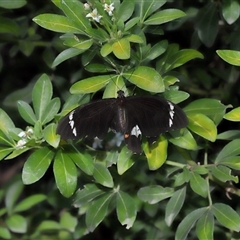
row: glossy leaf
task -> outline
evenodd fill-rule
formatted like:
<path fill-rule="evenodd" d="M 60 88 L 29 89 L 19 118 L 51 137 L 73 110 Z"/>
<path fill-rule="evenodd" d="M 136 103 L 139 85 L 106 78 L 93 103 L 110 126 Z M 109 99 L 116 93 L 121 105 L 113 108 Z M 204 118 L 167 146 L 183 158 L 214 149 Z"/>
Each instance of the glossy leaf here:
<path fill-rule="evenodd" d="M 236 156 L 240 154 L 240 139 L 235 139 L 237 140 L 234 140 L 230 142 L 226 145 L 223 148 L 219 153 L 216 158 L 215 163 L 222 163 L 220 162 L 228 158 Z"/>
<path fill-rule="evenodd" d="M 63 228 L 68 230 L 69 231 L 73 233 L 74 232 L 77 225 L 78 221 L 77 217 L 76 217 L 72 215 L 68 212 L 66 212 L 66 211 L 62 213 L 61 216 L 60 220 L 60 224 Z"/>
<path fill-rule="evenodd" d="M 38 80 L 35 85 L 32 92 L 32 97 L 33 105 L 36 116 L 38 120 L 42 121 L 43 114 L 49 103 L 51 99 L 52 95 L 52 86 L 51 82 L 49 78 L 46 74 L 43 74 Z"/>
<path fill-rule="evenodd" d="M 0 23 L 1 21 L 0 29 L 0 33 L 3 34 L 3 33 L 12 34 L 16 36 L 19 36 L 20 34 L 20 29 L 17 23 L 11 19 L 3 17 L 0 17 Z M 0 7 L 1 5 L 1 0 L 0 2 Z"/>
<path fill-rule="evenodd" d="M 92 202 L 91 206 L 90 206 L 88 211 L 86 213 L 86 223 L 87 227 L 90 232 L 94 231 L 94 230 L 103 220 L 106 216 L 108 208 L 109 203 L 112 197 L 112 194 L 110 193 L 106 194 L 105 194 L 97 200 Z"/>
<path fill-rule="evenodd" d="M 198 174 L 193 172 L 191 175 L 190 181 L 190 185 L 193 191 L 201 196 L 205 198 L 206 196 L 207 198 L 208 192 L 209 187 L 207 181 Z"/>
<path fill-rule="evenodd" d="M 103 75 L 101 76 L 91 77 L 77 82 L 71 86 L 70 91 L 73 94 L 90 93 L 95 92 L 99 90 L 109 83 L 112 79 L 111 75 Z"/>
<path fill-rule="evenodd" d="M 230 130 L 223 132 L 219 134 L 218 133 L 217 139 L 222 140 L 233 140 L 237 138 L 240 138 L 240 130 Z"/>
<path fill-rule="evenodd" d="M 134 163 L 133 159 L 131 158 L 132 154 L 132 153 L 125 145 L 121 150 L 121 151 L 118 157 L 117 164 L 117 170 L 119 175 L 121 175 L 129 169 Z"/>
<path fill-rule="evenodd" d="M 196 141 L 191 133 L 191 132 L 186 129 L 185 131 L 184 129 L 184 134 L 177 137 L 175 137 L 168 140 L 175 145 L 185 149 L 192 150 L 197 150 L 198 148 L 197 142 Z"/>
<path fill-rule="evenodd" d="M 174 189 L 172 188 L 167 187 L 165 188 L 161 186 L 155 185 L 156 186 L 143 187 L 139 190 L 137 195 L 141 200 L 149 203 L 150 204 L 154 204 L 159 202 L 163 200 L 172 196 L 174 192 Z"/>
<path fill-rule="evenodd" d="M 228 1 L 224 1 L 223 3 L 222 10 L 222 14 L 227 23 L 230 24 L 234 23 L 239 17 L 240 15 L 240 6 L 238 1 L 236 0 L 230 0 Z"/>
<path fill-rule="evenodd" d="M 6 227 L 0 226 L 0 237 L 3 239 L 12 239 L 11 236 L 11 234 L 8 228 Z"/>
<path fill-rule="evenodd" d="M 35 115 L 31 106 L 27 103 L 23 101 L 18 101 L 17 106 L 18 106 L 18 110 L 22 118 L 28 123 L 32 125 L 34 125 L 37 120 L 36 116 Z"/>
<path fill-rule="evenodd" d="M 240 66 L 240 51 L 228 50 L 218 50 L 216 51 L 219 56 L 225 61 L 230 64 L 236 66 Z"/>
<path fill-rule="evenodd" d="M 128 194 L 121 191 L 120 191 L 118 192 L 117 193 L 117 214 L 119 222 L 123 225 L 126 225 L 126 229 L 128 229 L 132 227 L 135 221 L 137 213 L 137 207 L 135 202 L 133 198 L 128 195 Z"/>
<path fill-rule="evenodd" d="M 3 132 L 0 128 L 0 144 L 5 147 L 7 146 L 10 147 L 15 147 L 15 143 L 13 139 L 9 136 L 9 133 L 7 133 Z"/>
<path fill-rule="evenodd" d="M 214 218 L 212 213 L 213 212 L 209 210 L 205 213 L 204 213 L 198 221 L 196 227 L 196 233 L 198 237 L 199 240 L 213 240 L 214 222 Z"/>
<path fill-rule="evenodd" d="M 167 9 L 160 11 L 154 14 L 145 21 L 144 20 L 144 24 L 149 25 L 158 25 L 169 22 L 174 20 L 185 16 L 186 15 L 183 11 L 176 9 Z"/>
<path fill-rule="evenodd" d="M 117 15 L 116 17 L 117 19 L 121 19 L 124 22 L 129 19 L 132 15 L 134 10 L 134 6 L 135 6 L 133 1 L 131 1 L 125 0 L 124 2 L 123 0 L 120 6 L 117 10 L 116 15 Z"/>
<path fill-rule="evenodd" d="M 129 81 L 139 87 L 147 91 L 154 92 L 163 92 L 164 90 L 164 85 L 163 80 L 159 73 L 154 69 L 149 67 L 141 66 L 140 66 L 134 71 L 127 72 L 123 73 L 123 76 L 127 78 L 128 80 Z"/>
<path fill-rule="evenodd" d="M 42 230 L 43 232 L 47 231 L 60 230 L 61 227 L 59 223 L 55 221 L 51 220 L 44 220 L 46 221 L 42 221 L 39 225 L 37 229 L 37 230 L 41 232 Z"/>
<path fill-rule="evenodd" d="M 52 67 L 53 68 L 57 66 L 63 62 L 80 54 L 84 52 L 85 50 L 82 49 L 70 48 L 68 49 L 67 49 L 63 51 L 57 56 L 53 62 Z"/>
<path fill-rule="evenodd" d="M 54 152 L 47 147 L 43 147 L 45 148 L 41 148 L 32 153 L 25 163 L 23 168 L 22 175 L 22 179 L 24 184 L 31 184 L 39 180 L 45 173 L 50 165 L 52 160 L 54 156 Z"/>
<path fill-rule="evenodd" d="M 181 222 L 178 226 L 175 236 L 175 240 L 183 240 L 187 239 L 187 237 L 189 233 L 195 224 L 197 220 L 201 218 L 201 217 L 207 210 L 207 208 L 200 208 L 198 209 L 197 209 L 188 214 Z"/>
<path fill-rule="evenodd" d="M 98 185 L 92 184 L 86 184 L 83 189 L 80 190 L 80 189 L 76 192 L 74 200 L 74 206 L 79 207 L 80 207 L 88 203 L 93 201 L 96 197 L 97 198 L 102 195 L 105 194 L 105 191 L 104 191 L 97 186 Z"/>
<path fill-rule="evenodd" d="M 8 1 L 2 0 L 4 1 L 0 1 L 0 7 L 7 9 L 17 9 L 22 7 L 27 4 L 27 1 L 25 0 L 14 0 Z"/>
<path fill-rule="evenodd" d="M 113 51 L 113 47 L 112 44 L 108 43 L 105 43 L 101 48 L 100 52 L 102 56 L 102 57 L 106 57 L 108 55 Z"/>
<path fill-rule="evenodd" d="M 94 165 L 92 156 L 87 152 L 77 148 L 73 145 L 71 145 L 70 149 L 68 149 L 67 148 L 66 153 L 79 168 L 88 175 L 92 175 L 94 170 Z"/>
<path fill-rule="evenodd" d="M 213 213 L 216 218 L 221 225 L 231 230 L 239 232 L 240 230 L 240 217 L 236 211 L 231 208 L 231 207 L 225 204 L 219 203 L 217 203 L 213 205 L 212 210 L 213 208 Z"/>
<path fill-rule="evenodd" d="M 99 163 L 95 163 L 94 165 L 94 169 L 93 176 L 96 181 L 102 185 L 106 187 L 112 188 L 114 186 L 113 179 L 109 171 L 103 164 Z"/>
<path fill-rule="evenodd" d="M 72 21 L 65 17 L 60 15 L 52 14 L 41 14 L 32 19 L 34 20 L 33 21 L 39 25 L 44 28 L 55 32 L 68 33 L 81 33 L 81 31 Z"/>
<path fill-rule="evenodd" d="M 189 113 L 194 114 L 192 113 L 198 114 L 200 113 L 205 115 L 209 117 L 217 124 L 221 121 L 224 115 L 226 110 L 226 106 L 222 104 L 219 100 L 213 99 L 206 98 L 202 99 L 196 100 L 192 102 L 187 106 L 184 109 L 184 110 L 188 115 Z"/>
<path fill-rule="evenodd" d="M 224 115 L 224 118 L 231 121 L 235 121 L 240 122 L 240 107 L 236 108 L 232 110 L 231 111 Z"/>
<path fill-rule="evenodd" d="M 218 31 L 218 26 L 219 28 L 218 21 L 218 11 L 217 7 L 215 3 L 212 2 L 207 4 L 198 12 L 198 15 L 199 17 L 196 18 L 199 20 L 197 27 L 198 26 L 197 32 L 198 30 L 198 35 L 200 39 L 207 47 L 211 47 L 213 44 L 216 38 Z"/>
<path fill-rule="evenodd" d="M 6 220 L 6 224 L 11 231 L 15 233 L 26 233 L 27 229 L 27 221 L 23 216 L 16 214 L 9 216 Z"/>
<path fill-rule="evenodd" d="M 73 38 L 67 39 L 64 41 L 64 45 L 68 46 L 69 47 L 76 48 L 81 50 L 85 50 L 89 49 L 92 45 L 93 44 L 93 40 L 91 39 L 81 40 L 77 39 L 77 37 Z"/>
<path fill-rule="evenodd" d="M 168 226 L 171 226 L 172 223 L 180 211 L 184 203 L 186 195 L 186 187 L 182 187 L 184 188 L 178 190 L 175 192 L 174 193 L 168 202 L 166 207 L 165 216 L 165 221 Z"/>
<path fill-rule="evenodd" d="M 232 157 L 221 160 L 220 164 L 227 166 L 232 169 L 239 170 L 240 170 L 240 156 L 235 156 L 237 157 Z"/>
<path fill-rule="evenodd" d="M 211 171 L 213 176 L 217 179 L 223 182 L 231 181 L 235 181 L 233 182 L 238 183 L 238 177 L 234 176 L 231 175 L 231 169 L 225 166 L 221 166 L 221 165 L 219 166 L 215 166 L 210 168 Z"/>
<path fill-rule="evenodd" d="M 58 112 L 60 108 L 60 99 L 58 98 L 54 98 L 52 99 L 51 99 L 46 108 L 47 109 L 44 109 L 42 116 L 42 124 L 44 125 L 52 120 L 53 120 L 53 119 Z"/>
<path fill-rule="evenodd" d="M 16 127 L 15 126 L 12 120 L 11 119 L 3 109 L 0 109 L 0 129 L 5 132 L 12 128 Z"/>
<path fill-rule="evenodd" d="M 114 54 L 117 58 L 122 60 L 129 59 L 130 57 L 130 43 L 128 39 L 124 38 L 121 39 L 113 43 L 112 48 L 112 50 Z"/>
<path fill-rule="evenodd" d="M 56 129 L 57 127 L 55 123 L 52 123 L 48 125 L 44 128 L 43 133 L 44 138 L 48 144 L 55 148 L 57 148 L 59 144 L 60 140 L 60 136 L 58 135 L 56 135 Z"/>
<path fill-rule="evenodd" d="M 158 140 L 150 146 L 149 146 L 148 142 L 145 142 L 143 145 L 143 149 L 148 161 L 148 166 L 150 170 L 155 170 L 161 167 L 165 162 L 167 158 L 168 141 L 162 136 L 160 136 L 159 140 Z"/>
<path fill-rule="evenodd" d="M 60 150 L 59 150 L 56 155 L 54 162 L 53 167 L 54 174 L 57 186 L 59 190 L 63 196 L 68 197 L 72 196 L 76 188 L 77 184 L 77 170 L 75 165 L 67 154 L 65 154 Z"/>
<path fill-rule="evenodd" d="M 42 194 L 36 194 L 34 195 L 33 195 L 29 197 L 27 197 L 21 201 L 21 202 L 17 204 L 13 211 L 16 213 L 17 212 L 21 212 L 27 210 L 31 208 L 37 204 L 47 199 L 47 196 Z"/>
<path fill-rule="evenodd" d="M 216 140 L 217 134 L 217 129 L 213 121 L 206 116 L 202 114 L 187 114 L 189 122 L 188 127 L 191 131 L 192 131 L 204 138 L 212 142 L 213 142 Z"/>

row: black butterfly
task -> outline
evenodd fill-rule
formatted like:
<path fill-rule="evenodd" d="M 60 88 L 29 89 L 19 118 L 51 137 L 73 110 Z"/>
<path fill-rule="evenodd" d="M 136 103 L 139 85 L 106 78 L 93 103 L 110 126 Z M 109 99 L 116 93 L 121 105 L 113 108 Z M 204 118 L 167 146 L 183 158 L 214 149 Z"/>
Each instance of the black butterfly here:
<path fill-rule="evenodd" d="M 156 141 L 160 134 L 168 131 L 182 128 L 187 126 L 188 122 L 186 115 L 178 106 L 167 100 L 154 96 L 138 96 L 124 97 L 124 92 L 120 90 L 117 98 L 102 99 L 85 104 L 73 110 L 60 121 L 56 132 L 64 139 L 80 139 L 86 137 L 103 139 L 106 135 L 109 129 L 115 132 L 119 132 L 124 134 L 125 142 L 130 150 L 134 153 L 141 153 L 141 136 L 145 136 L 150 144 Z"/>

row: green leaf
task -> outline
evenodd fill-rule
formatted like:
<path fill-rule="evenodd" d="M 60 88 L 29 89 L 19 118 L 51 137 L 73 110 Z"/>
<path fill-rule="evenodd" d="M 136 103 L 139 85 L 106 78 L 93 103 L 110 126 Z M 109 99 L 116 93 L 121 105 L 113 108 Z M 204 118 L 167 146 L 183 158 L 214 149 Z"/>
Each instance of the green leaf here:
<path fill-rule="evenodd" d="M 169 100 L 174 103 L 177 104 L 187 99 L 190 95 L 188 93 L 181 91 L 169 90 L 171 91 L 165 91 L 163 95 L 164 95 L 164 99 L 165 97 L 168 101 Z M 167 78 L 164 78 L 164 83 L 166 79 Z"/>
<path fill-rule="evenodd" d="M 216 218 L 221 225 L 231 230 L 239 232 L 240 230 L 240 217 L 236 211 L 234 210 L 229 206 L 225 204 L 219 203 L 217 203 L 213 205 L 212 210 L 213 208 L 213 213 Z"/>
<path fill-rule="evenodd" d="M 138 43 L 143 43 L 144 42 L 142 37 L 138 35 L 134 34 L 132 34 L 126 37 L 126 38 L 129 42 Z"/>
<path fill-rule="evenodd" d="M 77 82 L 71 86 L 70 91 L 73 94 L 80 94 L 85 93 L 83 94 L 95 92 L 99 90 L 109 83 L 112 79 L 112 76 L 110 75 L 101 75 L 103 76 L 99 76 L 87 78 Z"/>
<path fill-rule="evenodd" d="M 198 12 L 197 19 L 199 20 L 197 24 L 197 28 L 198 36 L 203 43 L 208 47 L 211 47 L 213 44 L 216 38 L 218 31 L 219 26 L 218 21 L 218 9 L 216 4 L 212 2 L 207 4 Z"/>
<path fill-rule="evenodd" d="M 37 204 L 47 199 L 47 196 L 42 194 L 36 194 L 34 195 L 33 195 L 29 197 L 27 197 L 21 201 L 21 202 L 17 204 L 15 208 L 14 207 L 13 212 L 21 212 L 27 210 L 31 208 Z"/>
<path fill-rule="evenodd" d="M 240 130 L 230 130 L 226 131 L 222 133 L 218 134 L 217 139 L 222 140 L 233 140 L 237 138 L 240 138 Z"/>
<path fill-rule="evenodd" d="M 125 145 L 121 150 L 121 151 L 118 157 L 117 164 L 117 170 L 119 175 L 121 175 L 129 169 L 134 163 L 133 159 L 131 158 L 132 154 L 132 153 Z"/>
<path fill-rule="evenodd" d="M 121 38 L 121 39 L 117 41 L 112 44 L 112 50 L 114 54 L 117 58 L 122 60 L 129 59 L 130 57 L 130 43 L 128 39 L 126 38 Z"/>
<path fill-rule="evenodd" d="M 180 211 L 182 207 L 185 200 L 186 194 L 186 187 L 182 187 L 184 188 L 177 190 L 179 191 L 174 192 L 174 193 L 168 202 L 166 207 L 165 216 L 165 221 L 168 226 L 171 226 L 172 223 Z"/>
<path fill-rule="evenodd" d="M 41 121 L 42 121 L 43 114 L 49 103 L 51 99 L 52 95 L 52 86 L 51 82 L 49 78 L 46 74 L 43 74 L 38 80 L 35 85 L 32 92 L 32 97 L 33 105 L 37 119 Z"/>
<path fill-rule="evenodd" d="M 1 1 L 0 2 L 0 7 L 7 9 L 15 9 L 20 8 L 27 4 L 27 1 L 25 0 L 15 0 L 7 1 L 3 0 Z"/>
<path fill-rule="evenodd" d="M 225 165 L 232 169 L 239 170 L 240 170 L 240 156 L 235 156 L 237 157 L 232 157 L 224 159 L 220 161 L 220 164 Z"/>
<path fill-rule="evenodd" d="M 59 150 L 56 155 L 53 166 L 54 175 L 58 189 L 64 197 L 68 197 L 72 196 L 76 188 L 77 184 L 77 170 L 75 165 L 67 154 L 65 154 L 60 150 Z"/>
<path fill-rule="evenodd" d="M 72 21 L 65 17 L 60 15 L 52 14 L 41 14 L 33 18 L 33 21 L 43 28 L 56 32 L 65 33 L 82 33 L 81 29 L 78 28 Z"/>
<path fill-rule="evenodd" d="M 209 187 L 207 181 L 200 176 L 199 174 L 192 172 L 191 175 L 190 181 L 190 185 L 193 191 L 201 196 L 205 198 L 206 196 L 207 198 Z"/>
<path fill-rule="evenodd" d="M 13 150 L 13 147 L 15 147 L 15 143 L 13 139 L 11 137 L 10 139 L 9 133 L 7 133 L 3 132 L 0 128 L 0 144 L 5 147 L 6 150 L 6 147 L 10 147 L 8 146 L 12 147 L 11 149 Z"/>
<path fill-rule="evenodd" d="M 10 128 L 11 129 L 16 127 L 15 126 L 12 120 L 11 119 L 4 110 L 0 109 L 0 129 L 5 132 L 8 132 Z"/>
<path fill-rule="evenodd" d="M 164 41 L 161 41 L 157 43 L 153 46 L 151 48 L 147 56 L 148 61 L 149 60 L 153 60 L 155 59 L 165 52 L 168 46 L 168 41 L 166 40 L 162 40 Z"/>
<path fill-rule="evenodd" d="M 234 140 L 230 142 L 224 147 L 223 148 L 219 153 L 216 158 L 215 163 L 218 164 L 222 162 L 224 160 L 228 158 L 236 156 L 240 154 L 240 139 L 235 139 L 237 140 Z"/>
<path fill-rule="evenodd" d="M 230 121 L 235 121 L 239 122 L 240 120 L 240 107 L 239 107 L 237 108 L 236 108 L 232 110 L 231 111 L 224 115 L 224 118 Z"/>
<path fill-rule="evenodd" d="M 17 22 L 8 18 L 2 17 L 0 17 L 0 23 L 1 21 L 0 29 L 0 33 L 5 34 L 5 33 L 10 34 L 14 34 L 12 35 L 19 36 L 20 34 L 20 30 L 21 32 L 19 25 L 16 23 Z M 1 5 L 1 0 L 0 2 L 0 7 Z"/>
<path fill-rule="evenodd" d="M 88 203 L 93 201 L 96 197 L 97 198 L 102 195 L 105 194 L 105 191 L 104 191 L 97 186 L 98 185 L 92 184 L 86 184 L 83 189 L 80 190 L 80 189 L 76 192 L 74 200 L 74 206 L 79 207 L 80 207 Z"/>
<path fill-rule="evenodd" d="M 169 22 L 182 17 L 186 16 L 186 15 L 183 11 L 176 9 L 167 9 L 160 11 L 154 14 L 145 21 L 144 20 L 144 24 L 149 25 L 158 25 Z"/>
<path fill-rule="evenodd" d="M 71 232 L 74 233 L 76 227 L 78 223 L 78 221 L 77 217 L 72 216 L 69 212 L 63 212 L 61 215 L 60 220 L 60 224 L 62 227 L 62 228 L 66 229 Z"/>
<path fill-rule="evenodd" d="M 76 48 L 81 50 L 85 50 L 89 49 L 92 45 L 93 44 L 93 40 L 91 39 L 83 39 L 85 40 L 81 39 L 81 40 L 76 37 L 72 37 L 72 38 L 67 39 L 64 41 L 64 45 L 68 46 L 69 47 Z"/>
<path fill-rule="evenodd" d="M 60 140 L 60 136 L 56 134 L 56 129 L 57 127 L 55 123 L 53 123 L 48 125 L 44 128 L 43 133 L 44 138 L 48 144 L 55 148 L 57 148 L 59 144 Z"/>
<path fill-rule="evenodd" d="M 161 137 L 154 143 L 150 146 L 149 146 L 148 142 L 145 142 L 143 145 L 143 149 L 148 161 L 148 166 L 150 170 L 155 170 L 161 167 L 165 162 L 167 158 L 167 154 L 168 142 L 163 136 L 159 136 Z"/>
<path fill-rule="evenodd" d="M 239 18 L 240 14 L 240 6 L 238 1 L 236 0 L 227 0 L 229 1 L 224 1 L 222 7 L 222 14 L 227 23 L 231 25 L 233 23 Z"/>
<path fill-rule="evenodd" d="M 16 202 L 23 190 L 23 185 L 21 181 L 16 181 L 18 182 L 14 182 L 10 187 L 8 187 L 5 198 L 5 204 L 9 215 L 11 214 L 13 209 Z"/>
<path fill-rule="evenodd" d="M 0 160 L 4 159 L 4 158 L 10 154 L 13 150 L 13 148 L 7 148 L 6 146 L 2 147 L 0 145 Z"/>
<path fill-rule="evenodd" d="M 11 233 L 10 232 L 7 228 L 7 227 L 0 226 L 0 237 L 3 239 L 13 239 L 11 237 Z"/>
<path fill-rule="evenodd" d="M 216 51 L 219 56 L 225 61 L 232 65 L 236 66 L 240 66 L 240 51 L 228 50 L 218 50 Z"/>
<path fill-rule="evenodd" d="M 213 240 L 214 222 L 214 218 L 212 213 L 209 209 L 206 213 L 204 213 L 198 221 L 196 227 L 196 232 L 199 240 Z"/>
<path fill-rule="evenodd" d="M 169 58 L 168 59 L 166 70 L 167 71 L 169 71 L 180 66 L 181 66 L 187 62 L 193 59 L 198 58 L 202 59 L 204 58 L 202 54 L 198 51 L 194 49 L 182 49 L 174 54 Z"/>
<path fill-rule="evenodd" d="M 88 65 L 84 68 L 89 72 L 96 73 L 104 73 L 108 72 L 113 71 L 113 68 L 110 67 L 103 64 L 95 63 L 93 63 Z"/>
<path fill-rule="evenodd" d="M 78 26 L 81 31 L 85 31 L 89 28 L 91 27 L 89 20 L 86 18 L 85 13 L 84 5 L 80 1 L 72 0 L 70 1 L 62 0 L 61 4 L 61 8 L 64 12 L 66 16 Z"/>
<path fill-rule="evenodd" d="M 96 181 L 97 182 L 106 187 L 112 188 L 114 185 L 113 179 L 108 169 L 103 164 L 99 163 L 95 163 L 94 165 L 94 169 L 93 176 Z"/>
<path fill-rule="evenodd" d="M 211 171 L 213 176 L 223 182 L 231 181 L 235 181 L 233 182 L 238 183 L 238 177 L 235 177 L 231 175 L 231 169 L 227 168 L 229 167 L 223 166 L 219 165 L 221 166 L 215 166 L 210 168 Z"/>
<path fill-rule="evenodd" d="M 217 134 L 217 129 L 213 121 L 206 116 L 202 114 L 187 114 L 189 122 L 188 127 L 190 130 L 202 137 L 212 142 L 213 142 L 216 140 Z"/>
<path fill-rule="evenodd" d="M 200 113 L 205 115 L 209 117 L 217 124 L 221 121 L 224 115 L 226 110 L 226 106 L 222 104 L 219 100 L 213 99 L 205 98 L 203 99 L 196 100 L 192 102 L 188 105 L 188 106 L 184 108 L 184 110 L 186 113 L 187 114 L 198 114 Z"/>
<path fill-rule="evenodd" d="M 205 208 L 200 208 L 193 211 L 186 216 L 181 222 L 178 226 L 177 230 L 175 234 L 175 240 L 183 240 L 187 239 L 187 237 L 190 231 L 193 227 L 198 219 L 200 219 L 203 214 L 207 211 L 207 208 L 203 207 Z"/>
<path fill-rule="evenodd" d="M 108 206 L 110 201 L 112 197 L 112 193 L 108 193 L 106 194 L 105 194 L 97 200 L 92 202 L 92 203 L 89 207 L 88 211 L 86 213 L 86 223 L 87 227 L 90 232 L 93 232 L 96 227 L 101 223 L 107 214 Z"/>
<path fill-rule="evenodd" d="M 85 50 L 73 48 L 68 48 L 70 49 L 67 49 L 61 52 L 55 59 L 52 64 L 52 68 L 56 67 L 57 66 L 66 60 L 67 60 L 76 56 L 84 52 Z"/>
<path fill-rule="evenodd" d="M 189 182 L 191 175 L 190 171 L 188 171 L 190 170 L 184 167 L 183 170 L 184 171 L 180 173 L 175 176 L 174 188 L 175 187 L 177 187 L 183 185 L 185 183 Z"/>
<path fill-rule="evenodd" d="M 119 222 L 123 225 L 126 225 L 126 229 L 128 229 L 132 227 L 135 221 L 137 213 L 137 207 L 135 202 L 133 198 L 128 195 L 128 194 L 121 191 L 118 191 L 117 194 L 117 214 Z"/>
<path fill-rule="evenodd" d="M 124 22 L 126 21 L 132 16 L 134 9 L 135 5 L 133 1 L 123 0 L 119 8 L 117 9 L 116 14 L 116 19 L 122 19 L 120 20 Z"/>
<path fill-rule="evenodd" d="M 139 66 L 139 67 L 134 70 L 136 71 L 131 71 L 123 73 L 123 76 L 127 78 L 128 81 L 143 89 L 147 91 L 154 92 L 163 92 L 165 88 L 164 85 L 163 80 L 161 76 L 155 69 L 148 67 L 143 66 Z"/>
<path fill-rule="evenodd" d="M 10 216 L 6 219 L 6 224 L 11 231 L 15 233 L 26 233 L 27 229 L 27 221 L 24 217 L 20 215 L 15 214 Z"/>
<path fill-rule="evenodd" d="M 113 50 L 112 44 L 108 43 L 106 43 L 101 47 L 100 54 L 103 56 L 101 57 L 105 57 L 109 55 Z"/>
<path fill-rule="evenodd" d="M 154 12 L 157 10 L 166 3 L 166 0 L 157 0 L 159 1 L 154 0 L 151 0 L 147 1 L 137 1 L 135 2 L 136 6 L 136 11 L 137 9 L 136 15 L 140 17 L 141 21 L 141 23 L 149 16 Z"/>
<path fill-rule="evenodd" d="M 172 188 L 167 187 L 165 188 L 161 186 L 156 185 L 154 186 L 144 187 L 139 190 L 137 194 L 139 198 L 143 201 L 147 202 L 150 204 L 155 204 L 163 200 L 172 196 L 174 192 L 174 189 Z"/>
<path fill-rule="evenodd" d="M 177 136 L 175 137 L 173 133 L 173 136 L 174 138 L 169 139 L 170 142 L 179 147 L 190 150 L 197 150 L 198 148 L 197 142 L 196 141 L 193 136 L 189 130 L 185 129 L 183 135 Z"/>
<path fill-rule="evenodd" d="M 117 75 L 115 76 L 114 76 L 110 82 L 109 82 L 104 91 L 103 98 L 103 99 L 108 98 L 117 98 L 118 96 L 118 92 L 120 88 L 125 94 L 129 91 L 127 91 L 123 77 L 121 75 Z"/>
<path fill-rule="evenodd" d="M 61 227 L 59 223 L 55 221 L 49 220 L 44 220 L 46 221 L 42 221 L 38 227 L 37 230 L 41 232 L 41 231 L 45 232 L 46 231 L 50 231 L 57 230 L 57 231 L 61 229 Z"/>
<path fill-rule="evenodd" d="M 37 120 L 36 116 L 35 115 L 31 106 L 27 103 L 23 101 L 18 101 L 17 106 L 18 106 L 18 110 L 22 118 L 28 123 L 32 125 L 34 125 Z"/>
<path fill-rule="evenodd" d="M 60 108 L 60 99 L 58 98 L 55 98 L 51 99 L 46 108 L 47 109 L 44 109 L 42 116 L 42 124 L 44 125 L 54 119 L 55 116 L 58 112 Z"/>
<path fill-rule="evenodd" d="M 23 167 L 22 175 L 22 179 L 24 184 L 31 184 L 39 180 L 45 173 L 50 165 L 52 160 L 54 156 L 54 152 L 47 147 L 43 147 L 45 148 L 41 148 L 32 153 L 25 163 Z"/>

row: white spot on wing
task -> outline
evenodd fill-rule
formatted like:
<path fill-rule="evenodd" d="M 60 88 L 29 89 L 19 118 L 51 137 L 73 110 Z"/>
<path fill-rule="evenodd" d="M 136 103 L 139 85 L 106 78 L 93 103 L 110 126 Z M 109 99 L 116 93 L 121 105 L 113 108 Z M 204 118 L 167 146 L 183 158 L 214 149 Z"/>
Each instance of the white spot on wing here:
<path fill-rule="evenodd" d="M 169 127 L 172 127 L 173 123 L 174 113 L 175 115 L 174 106 L 171 102 L 168 102 L 170 108 L 169 115 L 170 116 L 169 121 Z"/>
<path fill-rule="evenodd" d="M 69 123 L 70 127 L 72 130 L 73 135 L 76 136 L 77 136 L 77 132 L 75 127 L 75 123 L 73 119 L 73 116 L 75 111 L 73 110 L 69 115 L 68 119 L 69 117 Z"/>
<path fill-rule="evenodd" d="M 131 135 L 133 135 L 137 137 L 142 134 L 140 129 L 138 125 L 137 125 L 133 127 L 131 131 Z"/>

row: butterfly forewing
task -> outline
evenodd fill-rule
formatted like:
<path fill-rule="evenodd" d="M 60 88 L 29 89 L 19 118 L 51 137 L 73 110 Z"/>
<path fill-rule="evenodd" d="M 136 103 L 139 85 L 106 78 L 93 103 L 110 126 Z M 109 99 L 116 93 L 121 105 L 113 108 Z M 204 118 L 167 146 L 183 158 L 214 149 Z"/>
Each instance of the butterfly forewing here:
<path fill-rule="evenodd" d="M 60 121 L 57 132 L 60 134 L 63 139 L 78 139 L 86 137 L 91 138 L 97 137 L 103 139 L 107 133 L 109 128 L 109 124 L 112 120 L 117 108 L 116 103 L 116 99 L 105 99 L 97 101 L 88 103 L 73 110 L 65 117 Z"/>

